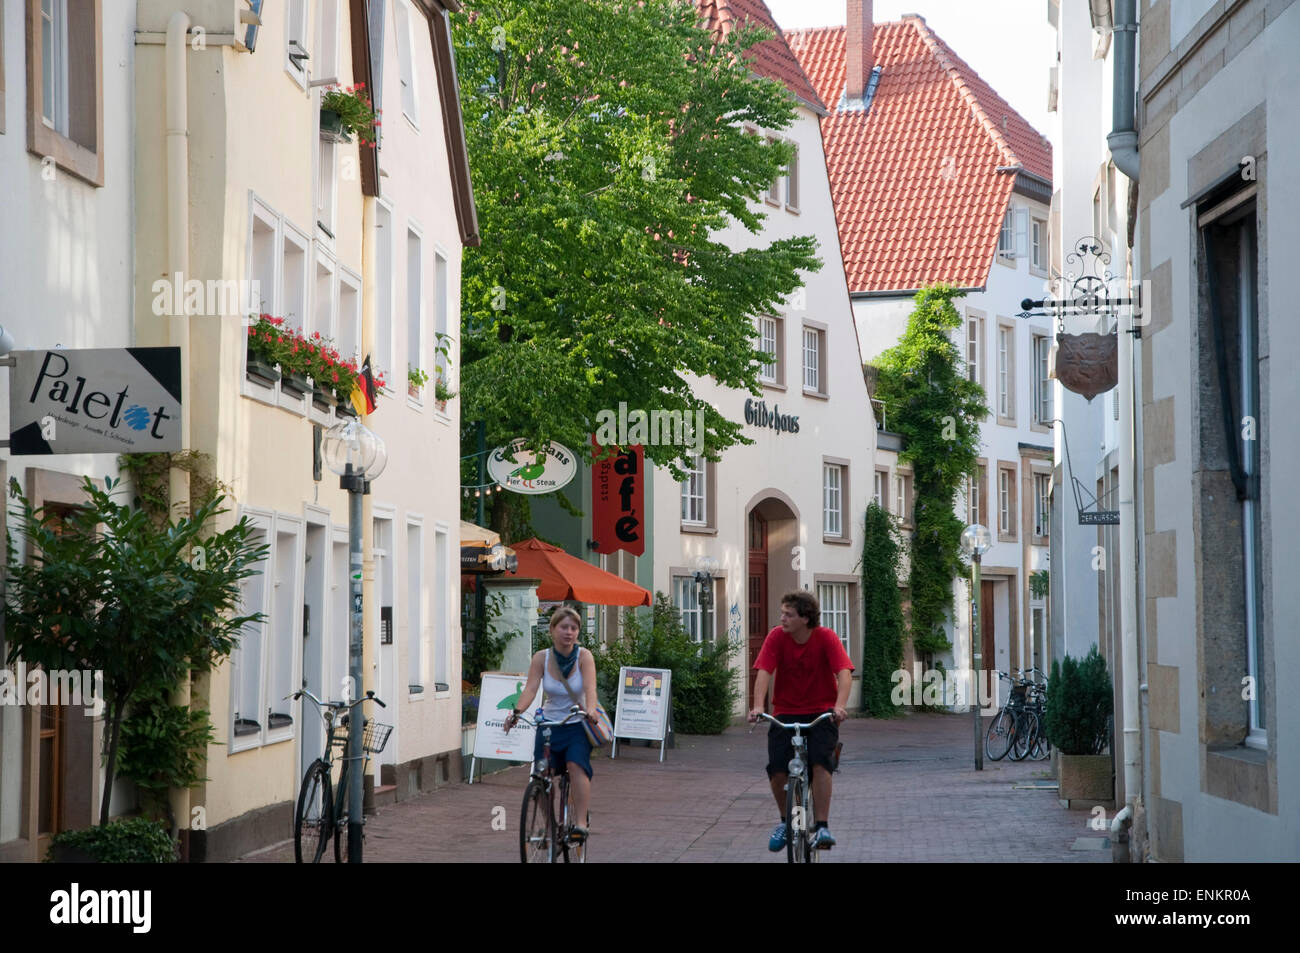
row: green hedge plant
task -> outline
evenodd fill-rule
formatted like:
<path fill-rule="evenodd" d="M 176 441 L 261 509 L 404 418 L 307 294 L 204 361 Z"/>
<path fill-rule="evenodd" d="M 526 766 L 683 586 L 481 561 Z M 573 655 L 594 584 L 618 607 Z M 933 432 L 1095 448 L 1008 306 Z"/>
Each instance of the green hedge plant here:
<path fill-rule="evenodd" d="M 1081 661 L 1068 656 L 1053 663 L 1048 686 L 1048 699 L 1046 713 L 1046 727 L 1050 741 L 1064 755 L 1101 754 L 1109 741 L 1109 718 L 1113 710 L 1113 687 L 1105 662 L 1094 645 Z"/>
<path fill-rule="evenodd" d="M 175 845 L 164 824 L 139 817 L 115 821 L 88 829 L 58 833 L 52 840 L 46 860 L 51 862 L 62 850 L 79 852 L 101 863 L 172 863 L 176 861 Z"/>

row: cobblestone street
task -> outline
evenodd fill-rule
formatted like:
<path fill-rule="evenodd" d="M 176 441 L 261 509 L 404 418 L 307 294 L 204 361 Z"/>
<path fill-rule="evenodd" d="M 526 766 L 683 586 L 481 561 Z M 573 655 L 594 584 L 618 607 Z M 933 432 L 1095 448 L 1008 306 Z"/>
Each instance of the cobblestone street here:
<path fill-rule="evenodd" d="M 845 752 L 835 784 L 830 826 L 839 845 L 822 859 L 831 862 L 1110 862 L 1105 832 L 1090 830 L 1088 811 L 1061 809 L 1054 790 L 1017 789 L 1049 778 L 1049 762 L 986 762 L 982 773 L 973 771 L 970 718 L 943 714 L 914 714 L 893 721 L 851 720 L 840 729 Z M 590 862 L 785 862 L 785 854 L 769 854 L 765 842 L 778 816 L 764 776 L 765 729 L 730 728 L 721 736 L 684 736 L 659 765 L 656 749 L 621 746 L 618 760 L 595 757 Z M 367 821 L 366 862 L 517 862 L 520 801 L 527 777 L 527 765 L 492 774 L 472 785 L 454 785 L 413 800 L 385 806 Z M 252 862 L 293 862 L 291 842 L 243 858 Z M 503 807 L 507 830 L 492 830 L 493 810 Z"/>

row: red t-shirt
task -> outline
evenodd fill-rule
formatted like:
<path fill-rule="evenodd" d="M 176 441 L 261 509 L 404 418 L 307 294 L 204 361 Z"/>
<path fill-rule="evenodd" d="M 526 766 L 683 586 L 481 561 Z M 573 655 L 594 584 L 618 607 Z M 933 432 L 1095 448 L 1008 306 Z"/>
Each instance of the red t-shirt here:
<path fill-rule="evenodd" d="M 777 716 L 823 712 L 833 708 L 838 694 L 836 677 L 839 671 L 854 668 L 837 634 L 823 625 L 814 628 L 808 641 L 800 645 L 778 625 L 769 632 L 753 668 L 776 673 L 773 694 L 773 714 Z"/>

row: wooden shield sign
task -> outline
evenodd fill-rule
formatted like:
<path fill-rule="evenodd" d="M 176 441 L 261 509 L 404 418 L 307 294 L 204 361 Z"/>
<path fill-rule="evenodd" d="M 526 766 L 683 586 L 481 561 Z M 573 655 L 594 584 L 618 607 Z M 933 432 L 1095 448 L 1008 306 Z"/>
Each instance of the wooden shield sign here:
<path fill-rule="evenodd" d="M 1105 392 L 1116 386 L 1118 379 L 1117 338 L 1115 334 L 1086 333 L 1077 335 L 1058 334 L 1055 367 L 1055 376 L 1066 389 L 1084 396 L 1090 401 L 1097 395 Z"/>

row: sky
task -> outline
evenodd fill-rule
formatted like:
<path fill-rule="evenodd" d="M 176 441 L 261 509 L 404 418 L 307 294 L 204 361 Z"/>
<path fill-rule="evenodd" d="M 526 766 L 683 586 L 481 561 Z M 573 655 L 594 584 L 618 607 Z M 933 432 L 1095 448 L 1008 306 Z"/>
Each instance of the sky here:
<path fill-rule="evenodd" d="M 1055 32 L 1047 20 L 1047 0 L 874 0 L 875 22 L 898 21 L 905 12 L 923 15 L 928 26 L 1043 135 L 1054 138 L 1052 115 L 1046 111 L 1049 69 L 1055 63 Z M 765 0 L 782 29 L 845 24 L 845 0 Z"/>

